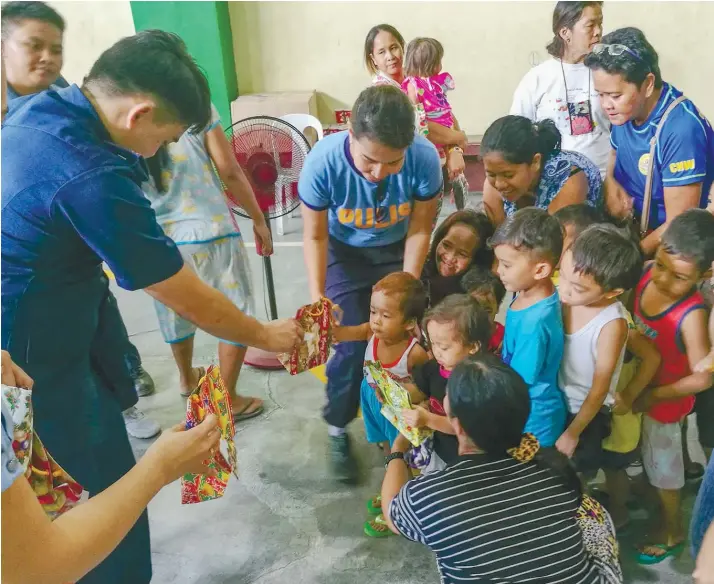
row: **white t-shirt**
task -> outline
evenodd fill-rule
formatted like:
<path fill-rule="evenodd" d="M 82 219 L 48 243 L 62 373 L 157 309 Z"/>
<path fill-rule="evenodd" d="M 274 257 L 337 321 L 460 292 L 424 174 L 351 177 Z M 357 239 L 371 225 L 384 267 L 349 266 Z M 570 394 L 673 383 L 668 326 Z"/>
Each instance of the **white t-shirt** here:
<path fill-rule="evenodd" d="M 594 376 L 597 357 L 597 345 L 600 333 L 607 324 L 618 319 L 628 320 L 628 314 L 622 303 L 618 301 L 603 310 L 582 328 L 574 333 L 564 335 L 564 352 L 558 376 L 558 385 L 565 394 L 569 412 L 574 415 L 580 410 L 591 389 Z M 625 353 L 625 347 L 623 347 L 616 367 L 613 373 L 609 390 L 604 402 L 605 406 L 614 404 L 615 393 Z"/>
<path fill-rule="evenodd" d="M 610 124 L 606 115 L 602 110 L 599 99 L 594 87 L 589 69 L 583 64 L 567 64 L 555 59 L 549 59 L 528 71 L 519 84 L 514 94 L 510 114 L 524 116 L 536 122 L 546 119 L 552 119 L 562 134 L 562 149 L 578 152 L 588 157 L 599 169 L 604 178 L 610 150 Z M 577 116 L 570 116 L 567 102 L 587 108 L 588 98 L 593 126 L 592 131 L 578 129 Z M 570 120 L 574 119 L 575 135 Z M 568 96 L 566 103 L 566 83 Z M 574 106 L 576 112 L 580 107 Z"/>

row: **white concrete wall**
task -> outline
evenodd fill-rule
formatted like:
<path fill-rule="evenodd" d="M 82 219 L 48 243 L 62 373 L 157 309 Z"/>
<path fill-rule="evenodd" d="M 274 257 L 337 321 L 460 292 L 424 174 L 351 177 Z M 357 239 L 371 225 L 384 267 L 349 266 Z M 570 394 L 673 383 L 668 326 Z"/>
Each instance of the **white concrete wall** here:
<path fill-rule="evenodd" d="M 317 89 L 320 93 L 320 116 L 324 122 L 334 122 L 331 110 L 350 107 L 359 92 L 370 81 L 362 60 L 364 36 L 373 25 L 384 22 L 397 26 L 407 42 L 415 36 L 434 36 L 445 46 L 444 68 L 454 75 L 458 89 L 449 98 L 462 125 L 468 133 L 481 133 L 496 118 L 507 113 L 516 84 L 531 65 L 548 57 L 544 47 L 552 36 L 550 30 L 554 2 L 386 2 L 231 2 L 230 9 L 240 93 Z M 659 52 L 663 77 L 676 85 L 706 113 L 714 118 L 714 2 L 605 2 L 604 7 L 605 31 L 626 26 L 639 26 Z"/>

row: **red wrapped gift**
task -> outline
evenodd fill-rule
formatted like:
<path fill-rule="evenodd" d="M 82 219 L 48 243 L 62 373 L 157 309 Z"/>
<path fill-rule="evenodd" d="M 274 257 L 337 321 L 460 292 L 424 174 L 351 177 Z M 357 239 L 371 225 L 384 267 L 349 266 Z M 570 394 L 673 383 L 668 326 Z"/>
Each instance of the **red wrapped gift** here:
<path fill-rule="evenodd" d="M 346 124 L 350 120 L 351 114 L 351 110 L 335 110 L 335 117 L 337 124 Z"/>
<path fill-rule="evenodd" d="M 295 317 L 305 333 L 303 342 L 290 353 L 279 354 L 278 358 L 292 376 L 327 363 L 332 340 L 333 327 L 337 325 L 332 302 L 326 298 L 322 298 L 318 302 L 301 307 L 297 312 Z"/>

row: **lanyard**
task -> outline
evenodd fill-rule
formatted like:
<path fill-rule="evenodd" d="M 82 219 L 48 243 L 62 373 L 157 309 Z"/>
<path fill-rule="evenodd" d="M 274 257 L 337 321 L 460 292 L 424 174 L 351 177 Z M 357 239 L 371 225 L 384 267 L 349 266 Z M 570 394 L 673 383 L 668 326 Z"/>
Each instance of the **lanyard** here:
<path fill-rule="evenodd" d="M 584 117 L 587 121 L 587 126 L 584 128 L 580 128 L 576 131 L 573 126 L 573 120 L 574 106 L 579 105 L 574 103 L 573 102 L 572 107 L 568 97 L 568 91 L 567 82 L 562 59 L 560 61 L 563 80 L 565 88 L 566 105 L 568 112 L 568 118 L 570 127 L 571 135 L 580 135 L 593 132 L 594 126 L 592 116 L 591 93 L 591 75 L 588 71 L 587 109 L 587 111 L 583 114 L 579 115 L 578 117 Z"/>

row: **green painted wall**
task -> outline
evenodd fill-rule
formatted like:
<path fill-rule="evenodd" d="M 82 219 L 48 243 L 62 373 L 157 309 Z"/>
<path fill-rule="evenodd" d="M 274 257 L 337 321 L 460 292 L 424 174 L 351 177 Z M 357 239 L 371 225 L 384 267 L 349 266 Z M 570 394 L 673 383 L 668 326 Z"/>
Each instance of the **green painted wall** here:
<path fill-rule="evenodd" d="M 237 79 L 227 1 L 131 1 L 131 10 L 136 30 L 159 29 L 178 34 L 185 42 L 190 53 L 205 72 L 209 82 L 213 102 L 220 113 L 224 127 L 231 125 L 230 104 L 238 95 Z"/>

